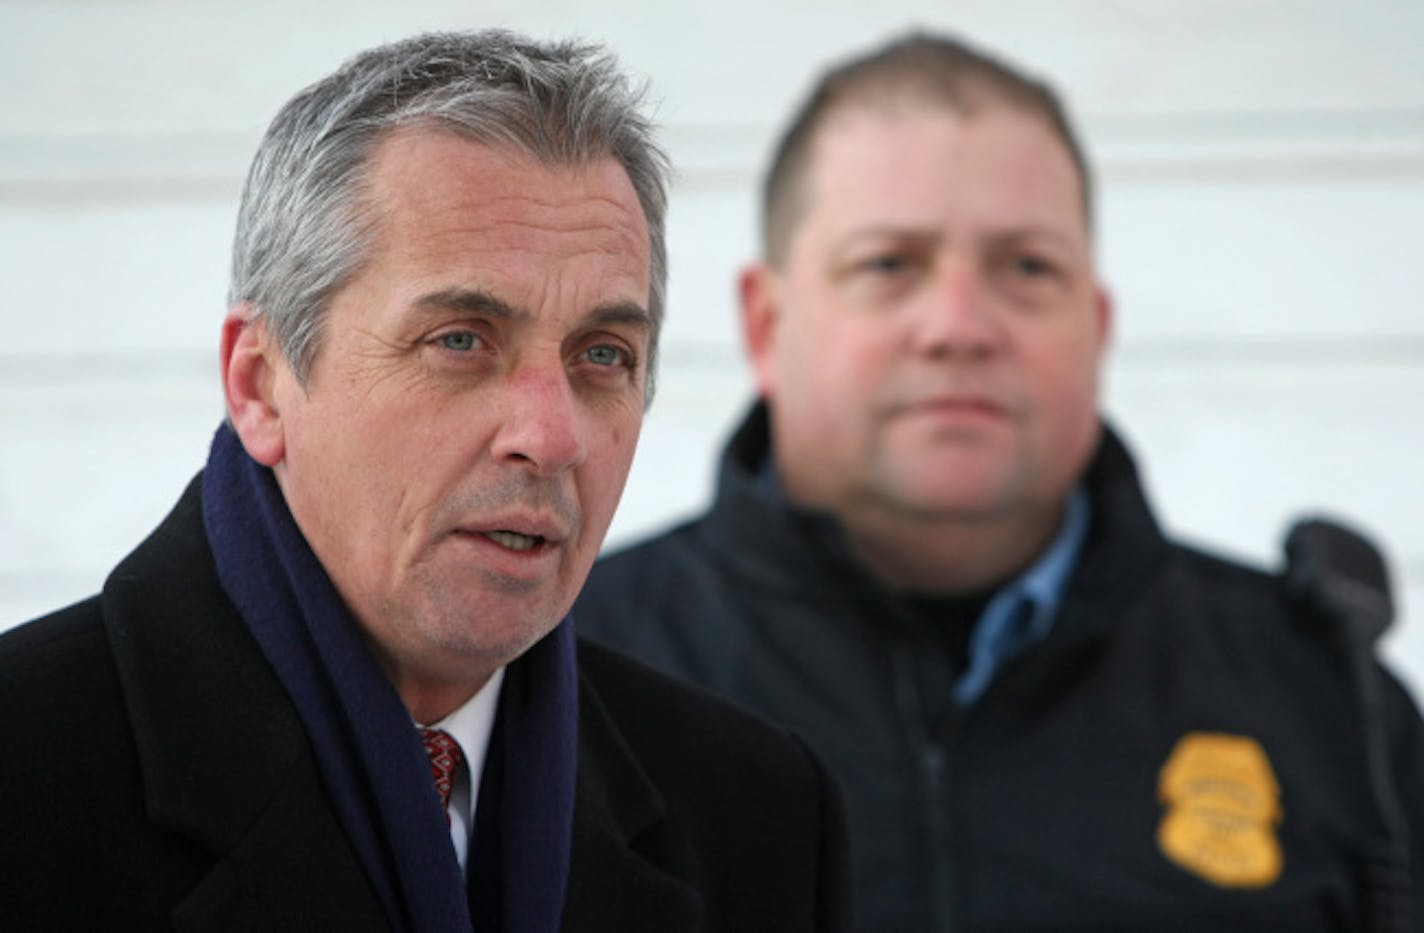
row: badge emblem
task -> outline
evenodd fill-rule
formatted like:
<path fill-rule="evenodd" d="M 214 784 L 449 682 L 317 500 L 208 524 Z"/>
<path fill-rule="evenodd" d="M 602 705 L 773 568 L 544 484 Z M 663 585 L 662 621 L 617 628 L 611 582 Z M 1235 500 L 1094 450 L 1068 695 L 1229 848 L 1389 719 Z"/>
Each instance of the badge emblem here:
<path fill-rule="evenodd" d="M 1283 870 L 1283 854 L 1274 830 L 1284 817 L 1279 802 L 1280 788 L 1264 748 L 1253 738 L 1219 733 L 1193 732 L 1180 738 L 1160 773 L 1159 798 L 1166 809 L 1157 834 L 1158 845 L 1168 860 L 1218 886 L 1229 888 L 1262 888 L 1275 882 Z"/>

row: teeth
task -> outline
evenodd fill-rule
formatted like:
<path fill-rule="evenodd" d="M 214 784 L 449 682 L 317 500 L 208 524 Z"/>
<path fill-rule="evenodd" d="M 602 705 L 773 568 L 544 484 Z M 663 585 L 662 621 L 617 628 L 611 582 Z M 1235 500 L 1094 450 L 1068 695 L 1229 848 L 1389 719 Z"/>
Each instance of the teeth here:
<path fill-rule="evenodd" d="M 484 533 L 487 538 L 509 549 L 520 552 L 529 551 L 542 541 L 540 537 L 526 535 L 508 531 L 493 531 Z"/>

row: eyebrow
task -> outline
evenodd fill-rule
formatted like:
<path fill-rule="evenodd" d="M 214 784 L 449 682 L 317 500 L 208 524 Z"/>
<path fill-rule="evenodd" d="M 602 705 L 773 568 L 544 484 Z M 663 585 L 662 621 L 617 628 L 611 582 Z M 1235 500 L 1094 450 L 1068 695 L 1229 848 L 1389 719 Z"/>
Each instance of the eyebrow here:
<path fill-rule="evenodd" d="M 413 307 L 418 311 L 430 312 L 451 311 L 510 320 L 533 317 L 529 311 L 514 306 L 482 289 L 451 288 L 423 295 L 415 301 Z M 585 315 L 581 323 L 587 326 L 630 325 L 646 331 L 653 330 L 652 316 L 647 309 L 633 302 L 615 302 L 610 304 L 597 306 Z"/>
<path fill-rule="evenodd" d="M 620 302 L 597 307 L 584 317 L 588 325 L 605 326 L 618 324 L 629 325 L 649 333 L 653 328 L 652 316 L 649 311 L 636 303 L 628 302 Z"/>
<path fill-rule="evenodd" d="M 940 231 L 929 226 L 902 225 L 898 226 L 886 225 L 878 225 L 867 227 L 853 228 L 838 238 L 841 246 L 852 246 L 865 241 L 900 240 L 904 239 L 925 240 L 938 239 L 943 235 Z"/>
<path fill-rule="evenodd" d="M 841 238 L 842 242 L 850 243 L 868 239 L 898 239 L 902 238 L 925 239 L 939 239 L 944 233 L 936 224 L 917 225 L 913 224 L 882 224 L 852 229 Z M 1068 232 L 1049 224 L 1026 223 L 1018 226 L 1006 226 L 990 229 L 988 235 L 994 238 L 1031 238 L 1038 237 L 1069 241 L 1073 238 Z"/>
<path fill-rule="evenodd" d="M 477 289 L 451 288 L 423 295 L 414 302 L 413 306 L 416 310 L 434 312 L 453 310 L 474 315 L 484 315 L 501 318 L 510 319 L 529 315 L 486 291 Z"/>

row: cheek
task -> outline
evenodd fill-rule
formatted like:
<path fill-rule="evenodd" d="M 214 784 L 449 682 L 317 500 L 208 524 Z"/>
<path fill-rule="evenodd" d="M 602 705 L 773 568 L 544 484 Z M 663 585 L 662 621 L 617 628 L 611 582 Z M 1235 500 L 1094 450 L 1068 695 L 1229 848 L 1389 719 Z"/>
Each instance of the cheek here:
<path fill-rule="evenodd" d="M 866 389 L 872 389 L 887 376 L 895 356 L 891 330 L 886 321 L 875 321 L 845 316 L 828 316 L 804 322 L 787 343 L 787 352 L 780 354 L 778 370 L 781 383 L 799 390 L 804 397 L 792 401 L 802 408 L 822 409 L 834 406 L 834 400 L 851 400 L 866 397 Z"/>
<path fill-rule="evenodd" d="M 1097 355 L 1089 346 L 1047 348 L 1038 358 L 1027 360 L 1028 374 L 1033 383 L 1036 402 L 1047 431 L 1060 443 L 1075 445 L 1084 435 L 1093 431 L 1097 420 L 1097 403 L 1099 376 L 1099 363 Z"/>
<path fill-rule="evenodd" d="M 397 411 L 372 405 L 363 410 L 356 408 L 330 420 L 339 428 L 316 440 L 321 445 L 310 452 L 323 461 L 326 504 L 353 540 L 397 552 L 408 546 L 411 534 L 421 532 L 451 493 L 460 486 L 468 458 L 468 446 L 459 442 L 468 431 L 458 431 L 458 423 L 443 424 L 416 411 Z"/>
<path fill-rule="evenodd" d="M 609 456 L 625 459 L 630 461 L 640 432 L 641 420 L 639 416 L 626 416 L 609 428 L 607 433 L 609 452 Z"/>
<path fill-rule="evenodd" d="M 590 444 L 586 461 L 579 469 L 582 505 L 589 518 L 597 517 L 602 525 L 610 520 L 619 500 L 632 464 L 641 425 L 641 416 L 618 419 L 613 424 L 601 423 L 590 429 L 596 441 Z"/>
<path fill-rule="evenodd" d="M 1076 394 L 1093 389 L 1101 361 L 1102 344 L 1095 331 L 1084 325 L 1078 316 L 1065 315 L 1052 326 L 1024 327 L 1015 336 L 1014 343 L 1023 357 L 1029 378 L 1049 389 L 1056 388 Z"/>

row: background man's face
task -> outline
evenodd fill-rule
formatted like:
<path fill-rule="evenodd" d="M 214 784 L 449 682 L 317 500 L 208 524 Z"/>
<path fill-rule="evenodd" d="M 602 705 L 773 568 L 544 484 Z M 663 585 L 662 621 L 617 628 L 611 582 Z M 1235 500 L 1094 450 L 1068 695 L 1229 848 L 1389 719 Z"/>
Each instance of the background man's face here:
<path fill-rule="evenodd" d="M 835 509 L 853 525 L 862 516 L 990 520 L 1034 512 L 1053 515 L 1096 444 L 1098 369 L 1107 328 L 1107 303 L 1096 282 L 1078 178 L 1066 149 L 1038 119 L 1009 109 L 990 109 L 965 120 L 943 110 L 907 106 L 893 111 L 850 110 L 832 118 L 815 141 L 804 216 L 795 230 L 784 268 L 767 275 L 772 318 L 763 340 L 751 339 L 761 389 L 771 402 L 778 463 L 790 493 L 805 503 Z"/>
<path fill-rule="evenodd" d="M 293 515 L 399 688 L 408 677 L 463 682 L 512 659 L 551 629 L 569 609 L 593 562 L 621 494 L 641 425 L 649 338 L 649 237 L 644 215 L 626 173 L 611 157 L 580 169 L 543 167 L 519 156 L 434 132 L 405 130 L 385 140 L 375 154 L 371 175 L 377 234 L 368 262 L 328 308 L 323 341 L 304 391 L 284 366 L 274 378 L 286 449 L 276 471 Z"/>

